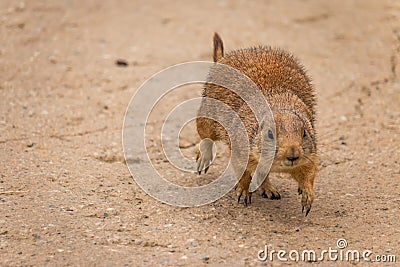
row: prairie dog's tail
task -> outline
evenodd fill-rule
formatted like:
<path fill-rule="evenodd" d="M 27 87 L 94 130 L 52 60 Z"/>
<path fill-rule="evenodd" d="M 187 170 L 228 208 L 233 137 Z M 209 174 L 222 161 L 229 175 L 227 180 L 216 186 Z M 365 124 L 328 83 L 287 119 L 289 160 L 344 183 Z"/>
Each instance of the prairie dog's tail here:
<path fill-rule="evenodd" d="M 215 33 L 213 39 L 214 46 L 213 55 L 214 62 L 216 62 L 225 55 L 224 54 L 223 42 L 218 33 Z"/>

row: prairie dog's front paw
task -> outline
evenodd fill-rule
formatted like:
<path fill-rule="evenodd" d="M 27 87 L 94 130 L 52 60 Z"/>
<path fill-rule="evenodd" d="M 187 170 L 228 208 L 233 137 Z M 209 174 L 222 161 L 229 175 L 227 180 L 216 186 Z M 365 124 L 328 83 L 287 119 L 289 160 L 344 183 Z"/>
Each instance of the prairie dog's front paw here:
<path fill-rule="evenodd" d="M 251 204 L 251 193 L 247 187 L 247 189 L 241 185 L 239 184 L 237 184 L 235 191 L 236 189 L 237 200 L 239 204 L 240 202 L 240 201 L 243 197 L 243 203 L 246 207 L 248 205 L 246 204 Z"/>
<path fill-rule="evenodd" d="M 243 197 L 243 203 L 246 207 L 248 205 L 246 204 L 251 204 L 251 192 L 249 192 L 249 188 L 251 180 L 251 176 L 247 173 L 245 173 L 241 178 L 237 184 L 235 188 L 236 192 L 237 198 L 238 203 L 240 203 L 241 198 Z"/>
<path fill-rule="evenodd" d="M 310 190 L 306 190 L 302 189 L 302 197 L 301 201 L 302 207 L 302 212 L 306 211 L 306 216 L 308 215 L 311 209 L 314 198 L 314 193 L 312 189 Z"/>
<path fill-rule="evenodd" d="M 201 141 L 199 145 L 199 150 L 198 150 L 196 159 L 197 163 L 197 170 L 198 174 L 201 174 L 201 172 L 204 168 L 204 173 L 208 173 L 207 172 L 213 160 L 213 149 L 214 143 L 211 139 L 207 138 Z"/>

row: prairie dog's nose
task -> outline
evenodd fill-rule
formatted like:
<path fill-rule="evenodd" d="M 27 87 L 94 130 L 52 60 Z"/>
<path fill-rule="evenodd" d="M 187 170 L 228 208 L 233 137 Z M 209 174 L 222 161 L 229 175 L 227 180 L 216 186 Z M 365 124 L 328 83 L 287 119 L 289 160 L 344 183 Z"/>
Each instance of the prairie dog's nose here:
<path fill-rule="evenodd" d="M 292 146 L 288 148 L 286 152 L 286 157 L 288 160 L 293 162 L 299 158 L 300 154 L 300 153 L 297 147 L 296 146 Z"/>

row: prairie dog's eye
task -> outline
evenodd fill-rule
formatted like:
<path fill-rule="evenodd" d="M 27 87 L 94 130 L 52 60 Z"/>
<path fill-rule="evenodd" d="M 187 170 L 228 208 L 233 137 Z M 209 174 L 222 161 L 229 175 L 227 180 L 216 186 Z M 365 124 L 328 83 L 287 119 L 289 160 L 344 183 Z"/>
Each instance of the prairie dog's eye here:
<path fill-rule="evenodd" d="M 306 131 L 307 130 L 303 130 L 303 138 L 305 138 L 307 136 Z"/>
<path fill-rule="evenodd" d="M 273 134 L 271 130 L 268 130 L 268 136 L 270 139 L 274 139 L 274 138 Z"/>

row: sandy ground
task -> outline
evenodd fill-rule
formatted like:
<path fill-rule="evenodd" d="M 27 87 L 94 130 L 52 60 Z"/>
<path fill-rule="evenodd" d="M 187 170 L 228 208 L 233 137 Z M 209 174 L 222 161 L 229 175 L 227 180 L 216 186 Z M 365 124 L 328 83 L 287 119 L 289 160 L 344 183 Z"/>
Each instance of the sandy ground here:
<path fill-rule="evenodd" d="M 202 266 L 277 266 L 296 263 L 290 262 L 257 260 L 257 253 L 267 245 L 276 250 L 321 250 L 336 247 L 337 238 L 346 238 L 349 250 L 373 250 L 372 259 L 378 255 L 395 255 L 400 263 L 400 128 L 400 3 L 396 1 L 188 1 L 31 1 L 24 2 L 1 0 L 0 8 L 0 265 L 95 266 Z M 245 207 L 236 203 L 232 192 L 214 203 L 196 208 L 178 208 L 163 204 L 147 195 L 136 185 L 124 161 L 121 133 L 125 110 L 136 89 L 154 73 L 173 64 L 197 60 L 211 60 L 212 36 L 215 31 L 221 34 L 227 50 L 262 44 L 278 46 L 293 52 L 304 64 L 313 78 L 318 97 L 318 128 L 321 163 L 315 187 L 316 198 L 309 217 L 302 215 L 295 182 L 278 174 L 271 178 L 284 197 L 280 200 L 266 200 L 255 194 L 251 206 Z M 185 142 L 198 142 L 193 126 L 181 135 Z M 152 159 L 160 170 L 172 169 L 161 157 Z M 320 266 L 365 264 L 324 260 Z M 188 97 L 187 91 L 181 89 L 173 96 L 177 102 Z M 219 170 L 215 165 L 203 179 L 211 179 Z M 116 66 L 115 61 L 120 58 L 129 62 L 127 67 Z M 152 118 L 154 124 L 159 125 L 163 119 L 161 112 Z M 195 89 L 192 95 L 200 95 L 200 89 Z"/>

